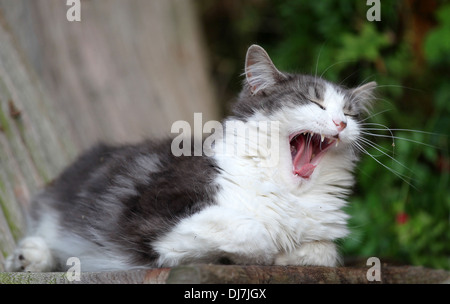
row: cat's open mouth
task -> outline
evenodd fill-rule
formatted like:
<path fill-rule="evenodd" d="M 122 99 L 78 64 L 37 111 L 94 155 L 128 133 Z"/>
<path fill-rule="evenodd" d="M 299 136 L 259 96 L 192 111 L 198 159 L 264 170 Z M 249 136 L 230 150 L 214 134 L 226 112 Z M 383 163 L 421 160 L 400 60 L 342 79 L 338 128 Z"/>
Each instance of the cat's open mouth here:
<path fill-rule="evenodd" d="M 333 146 L 333 144 L 337 145 L 339 141 L 339 137 L 329 137 L 307 131 L 302 131 L 290 135 L 289 137 L 293 168 L 293 173 L 298 176 L 306 179 L 310 177 L 314 171 L 314 170 L 328 149 Z"/>

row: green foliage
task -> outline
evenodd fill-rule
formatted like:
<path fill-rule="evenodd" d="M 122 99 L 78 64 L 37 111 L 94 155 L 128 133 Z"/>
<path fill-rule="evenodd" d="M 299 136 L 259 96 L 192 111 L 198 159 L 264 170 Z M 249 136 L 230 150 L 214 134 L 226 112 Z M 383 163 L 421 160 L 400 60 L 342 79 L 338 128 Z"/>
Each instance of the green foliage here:
<path fill-rule="evenodd" d="M 420 63 L 420 55 L 412 46 L 409 35 L 414 35 L 413 31 L 402 34 L 400 30 L 404 24 L 394 12 L 404 8 L 401 4 L 389 6 L 387 2 L 382 3 L 382 22 L 368 22 L 365 18 L 365 4 L 351 5 L 336 1 L 287 1 L 279 4 L 280 15 L 285 23 L 283 41 L 274 45 L 276 56 L 282 57 L 284 53 L 297 55 L 280 60 L 284 67 L 301 66 L 303 70 L 317 66 L 317 74 L 338 82 L 345 79 L 352 87 L 369 80 L 376 80 L 380 86 L 379 93 L 382 97 L 375 108 L 374 114 L 388 108 L 389 112 L 374 116 L 370 121 L 381 125 L 372 127 L 383 129 L 382 125 L 394 129 L 415 129 L 437 134 L 417 132 L 395 132 L 395 136 L 409 140 L 389 139 L 390 132 L 378 130 L 370 132 L 389 136 L 385 138 L 367 136 L 382 147 L 378 149 L 366 147 L 372 156 L 364 155 L 357 171 L 357 190 L 347 210 L 353 216 L 349 224 L 352 234 L 343 244 L 343 251 L 345 255 L 378 256 L 415 264 L 450 269 L 450 196 L 448 143 L 450 103 L 449 69 L 450 59 L 450 5 L 442 6 L 435 12 L 439 24 L 427 34 L 424 45 L 425 63 Z M 298 19 L 302 19 L 300 27 L 294 25 Z M 381 163 L 390 168 L 394 173 L 385 168 Z"/>
<path fill-rule="evenodd" d="M 376 29 L 373 23 L 364 23 L 359 33 L 355 34 L 346 33 L 342 34 L 341 41 L 342 45 L 337 56 L 338 61 L 364 60 L 373 61 L 380 57 L 380 50 L 388 45 L 389 45 L 389 38 L 387 34 L 380 34 Z"/>
<path fill-rule="evenodd" d="M 450 4 L 441 7 L 437 13 L 437 19 L 440 25 L 430 33 L 427 38 L 425 45 L 425 52 L 428 59 L 432 64 L 450 63 L 450 18 L 449 20 L 450 12 Z"/>
<path fill-rule="evenodd" d="M 440 5 L 430 11 L 427 5 L 410 6 L 410 1 L 381 1 L 381 22 L 370 22 L 365 18 L 368 7 L 365 1 L 337 1 L 281 0 L 261 1 L 244 1 L 230 18 L 230 23 L 243 25 L 232 36 L 232 41 L 226 41 L 213 51 L 218 54 L 229 45 L 238 45 L 238 50 L 243 53 L 250 43 L 258 43 L 264 46 L 280 69 L 312 74 L 352 87 L 373 80 L 379 84 L 378 99 L 373 111 L 374 115 L 366 122 L 377 123 L 372 128 L 410 129 L 419 131 L 392 131 L 394 139 L 388 130 L 369 131 L 387 137 L 366 136 L 382 148 L 366 147 L 372 156 L 364 154 L 356 172 L 357 185 L 349 206 L 351 236 L 343 241 L 342 250 L 345 256 L 372 256 L 431 267 L 450 269 L 450 162 L 448 136 L 450 128 L 450 4 Z M 239 61 L 235 76 L 241 73 Z M 419 24 L 423 28 L 412 28 L 411 24 Z"/>

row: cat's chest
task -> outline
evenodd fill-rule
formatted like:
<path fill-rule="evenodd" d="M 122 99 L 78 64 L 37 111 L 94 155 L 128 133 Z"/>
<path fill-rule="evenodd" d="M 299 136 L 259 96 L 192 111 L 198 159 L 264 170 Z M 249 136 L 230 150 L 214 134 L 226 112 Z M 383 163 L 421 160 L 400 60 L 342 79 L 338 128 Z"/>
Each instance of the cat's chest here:
<path fill-rule="evenodd" d="M 307 191 L 302 191 L 291 185 L 274 171 L 266 170 L 249 165 L 243 162 L 227 162 L 221 164 L 226 168 L 217 176 L 216 181 L 220 188 L 215 197 L 217 206 L 224 210 L 233 210 L 250 219 L 257 221 L 273 233 L 283 239 L 287 238 L 293 240 L 303 238 L 313 239 L 318 238 L 318 233 L 343 236 L 348 216 L 340 209 L 347 203 L 337 195 L 330 195 L 338 190 L 333 186 L 325 186 L 316 185 Z M 303 235 L 298 235 L 301 230 Z"/>
<path fill-rule="evenodd" d="M 278 233 L 282 235 L 295 235 L 306 220 L 302 218 L 301 205 L 301 198 L 293 193 L 289 191 L 288 187 L 284 186 L 278 182 L 274 176 L 267 172 L 253 168 L 234 164 L 234 168 L 226 171 L 218 176 L 216 181 L 220 189 L 216 195 L 216 206 L 226 214 L 225 210 L 231 210 L 243 218 L 260 223 L 262 227 L 264 227 L 272 232 L 274 236 Z"/>

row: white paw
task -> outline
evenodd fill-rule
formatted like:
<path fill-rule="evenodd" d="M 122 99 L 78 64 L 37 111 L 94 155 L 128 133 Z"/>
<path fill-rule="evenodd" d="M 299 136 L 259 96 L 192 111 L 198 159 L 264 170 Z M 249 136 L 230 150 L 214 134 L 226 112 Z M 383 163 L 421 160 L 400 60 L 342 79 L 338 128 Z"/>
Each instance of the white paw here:
<path fill-rule="evenodd" d="M 316 241 L 304 243 L 298 248 L 294 251 L 289 253 L 281 253 L 276 257 L 275 262 L 276 265 L 295 265 L 324 266 L 335 267 L 340 263 L 339 256 L 337 251 L 336 246 L 333 242 L 329 241 Z"/>
<path fill-rule="evenodd" d="M 19 243 L 17 248 L 14 250 L 13 254 L 8 257 L 5 262 L 6 271 L 11 272 L 39 272 L 50 271 L 53 266 L 53 259 L 50 251 L 45 242 L 43 238 L 37 237 L 26 237 Z"/>

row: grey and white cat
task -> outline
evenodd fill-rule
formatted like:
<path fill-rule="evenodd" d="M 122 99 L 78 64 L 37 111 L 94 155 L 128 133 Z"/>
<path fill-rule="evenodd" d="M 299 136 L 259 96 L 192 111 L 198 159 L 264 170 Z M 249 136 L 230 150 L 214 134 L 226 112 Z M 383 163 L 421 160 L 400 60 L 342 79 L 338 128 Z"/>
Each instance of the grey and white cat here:
<path fill-rule="evenodd" d="M 352 173 L 359 156 L 355 144 L 362 130 L 358 118 L 366 113 L 376 84 L 372 82 L 351 90 L 329 82 L 319 77 L 280 72 L 274 65 L 265 50 L 255 44 L 248 49 L 245 66 L 245 81 L 232 115 L 223 122 L 235 120 L 247 123 L 265 121 L 278 122 L 279 129 L 276 133 L 259 130 L 258 137 L 277 144 L 278 160 L 276 166 L 265 166 L 264 162 L 268 156 L 264 147 L 258 147 L 256 155 L 222 153 L 224 146 L 230 145 L 225 136 L 218 137 L 212 147 L 212 154 L 197 156 L 174 156 L 171 150 L 171 140 L 147 141 L 139 144 L 119 146 L 98 145 L 80 157 L 34 199 L 29 216 L 29 231 L 6 262 L 7 271 L 45 271 L 64 270 L 68 257 L 79 257 L 82 271 L 121 270 L 144 267 L 168 267 L 189 263 L 215 263 L 225 259 L 238 264 L 283 265 L 313 265 L 336 266 L 340 261 L 335 241 L 348 235 L 346 224 L 348 217 L 342 210 L 354 181 Z M 245 135 L 225 128 L 223 133 L 232 132 L 238 144 L 248 141 Z"/>

